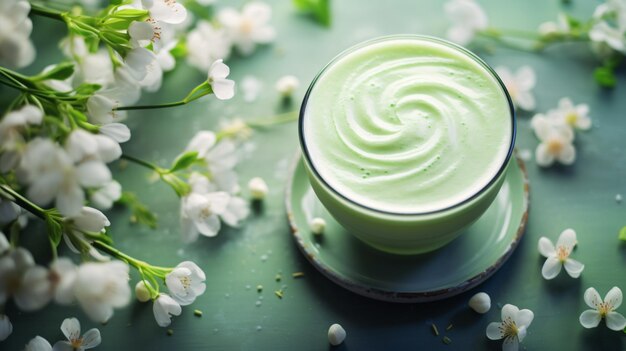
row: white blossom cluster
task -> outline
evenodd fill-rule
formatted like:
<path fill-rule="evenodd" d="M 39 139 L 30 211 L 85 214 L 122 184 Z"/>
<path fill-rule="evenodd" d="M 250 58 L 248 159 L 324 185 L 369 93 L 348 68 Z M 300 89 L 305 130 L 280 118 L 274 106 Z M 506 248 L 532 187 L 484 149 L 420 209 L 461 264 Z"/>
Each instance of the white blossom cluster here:
<path fill-rule="evenodd" d="M 275 29 L 269 24 L 272 14 L 272 8 L 267 4 L 260 1 L 252 1 L 246 3 L 240 11 L 234 8 L 228 7 L 219 10 L 216 16 L 216 21 L 213 23 L 202 20 L 198 21 L 197 25 L 187 36 L 188 63 L 203 71 L 208 70 L 214 61 L 220 59 L 225 60 L 229 58 L 234 48 L 242 55 L 246 56 L 253 53 L 257 45 L 271 43 L 276 35 Z"/>

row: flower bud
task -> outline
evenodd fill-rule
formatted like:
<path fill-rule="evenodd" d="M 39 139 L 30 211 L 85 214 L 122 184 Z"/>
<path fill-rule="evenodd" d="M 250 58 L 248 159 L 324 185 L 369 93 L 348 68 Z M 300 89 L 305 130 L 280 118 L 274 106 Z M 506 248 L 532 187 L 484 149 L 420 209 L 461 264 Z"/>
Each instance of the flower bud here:
<path fill-rule="evenodd" d="M 335 324 L 331 325 L 328 331 L 328 339 L 330 344 L 334 346 L 340 345 L 345 339 L 346 337 L 346 332 L 342 326 L 338 324 Z"/>
<path fill-rule="evenodd" d="M 268 192 L 268 187 L 264 180 L 263 179 L 259 177 L 255 177 L 250 180 L 248 184 L 249 190 L 251 194 L 251 197 L 255 200 L 260 200 L 264 199 Z"/>
<path fill-rule="evenodd" d="M 317 217 L 313 218 L 309 224 L 312 232 L 317 235 L 321 234 L 325 231 L 326 223 L 324 219 Z"/>
<path fill-rule="evenodd" d="M 150 300 L 151 298 L 151 294 L 149 290 L 146 285 L 145 281 L 141 280 L 139 281 L 138 281 L 135 287 L 135 294 L 138 301 L 142 302 L 146 302 Z"/>
<path fill-rule="evenodd" d="M 474 311 L 481 314 L 485 314 L 490 310 L 491 306 L 491 300 L 489 295 L 483 292 L 480 292 L 471 297 L 468 304 Z"/>

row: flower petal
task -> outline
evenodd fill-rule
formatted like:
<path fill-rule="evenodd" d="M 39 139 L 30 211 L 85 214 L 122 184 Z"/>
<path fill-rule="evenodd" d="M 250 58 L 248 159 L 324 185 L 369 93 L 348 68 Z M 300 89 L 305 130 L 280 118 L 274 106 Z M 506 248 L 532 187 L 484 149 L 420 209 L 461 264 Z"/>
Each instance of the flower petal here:
<path fill-rule="evenodd" d="M 620 331 L 624 330 L 625 327 L 626 329 L 626 319 L 622 314 L 615 312 L 610 312 L 606 315 L 605 319 L 607 327 L 612 330 L 616 331 Z"/>
<path fill-rule="evenodd" d="M 594 310 L 586 310 L 580 315 L 579 320 L 581 324 L 583 327 L 588 329 L 597 327 L 601 320 L 602 319 L 598 311 Z"/>
<path fill-rule="evenodd" d="M 613 287 L 606 295 L 604 299 L 604 302 L 608 304 L 613 310 L 619 308 L 619 307 L 622 303 L 622 293 L 621 289 L 617 287 Z"/>
<path fill-rule="evenodd" d="M 535 86 L 536 82 L 536 76 L 534 70 L 529 66 L 523 66 L 518 69 L 515 75 L 515 79 L 518 86 L 521 91 L 529 91 Z"/>
<path fill-rule="evenodd" d="M 519 347 L 519 341 L 517 337 L 509 337 L 504 340 L 502 347 L 502 351 L 518 351 Z"/>
<path fill-rule="evenodd" d="M 101 342 L 101 336 L 100 332 L 97 328 L 93 328 L 89 330 L 82 336 L 82 346 L 86 349 L 94 348 L 94 347 L 98 346 Z"/>
<path fill-rule="evenodd" d="M 83 204 L 85 199 L 83 190 L 77 185 L 74 185 L 63 191 L 58 192 L 55 204 L 59 211 L 64 215 L 69 217 L 74 216 L 80 213 Z"/>
<path fill-rule="evenodd" d="M 562 266 L 562 262 L 555 257 L 556 256 L 552 256 L 547 258 L 542 268 L 542 275 L 546 280 L 550 280 L 556 277 L 560 273 Z"/>
<path fill-rule="evenodd" d="M 519 311 L 518 307 L 510 304 L 507 304 L 503 306 L 501 313 L 501 319 L 504 321 L 508 319 L 515 320 L 517 315 Z"/>
<path fill-rule="evenodd" d="M 55 351 L 75 351 L 75 348 L 67 341 L 59 341 L 55 343 L 52 350 Z"/>
<path fill-rule="evenodd" d="M 527 309 L 521 309 L 517 314 L 515 321 L 518 328 L 525 327 L 527 328 L 532 322 L 534 318 L 534 314 L 531 310 Z"/>
<path fill-rule="evenodd" d="M 13 328 L 12 324 L 7 316 L 3 314 L 0 314 L 0 341 L 2 341 L 12 334 Z"/>
<path fill-rule="evenodd" d="M 557 158 L 559 162 L 565 165 L 569 165 L 573 164 L 576 158 L 576 152 L 575 148 L 572 143 L 568 143 L 564 145 L 563 146 L 563 147 Z"/>
<path fill-rule="evenodd" d="M 225 79 L 217 79 L 212 82 L 211 85 L 214 95 L 220 100 L 226 100 L 231 99 L 234 95 L 235 83 L 233 80 Z"/>
<path fill-rule="evenodd" d="M 220 221 L 217 215 L 211 215 L 205 219 L 194 222 L 196 227 L 200 234 L 208 237 L 212 237 L 216 236 L 219 231 L 221 227 Z"/>
<path fill-rule="evenodd" d="M 81 335 L 81 329 L 80 322 L 75 318 L 66 318 L 62 323 L 60 328 L 64 335 L 69 340 L 79 339 Z"/>
<path fill-rule="evenodd" d="M 229 74 L 230 73 L 230 69 L 227 65 L 223 63 L 223 59 L 219 59 L 212 63 L 212 64 L 209 70 L 208 76 L 210 81 L 211 80 L 217 80 L 226 78 Z"/>
<path fill-rule="evenodd" d="M 47 340 L 40 336 L 36 336 L 35 338 L 31 339 L 25 347 L 25 351 L 51 351 L 53 350 L 51 345 Z"/>
<path fill-rule="evenodd" d="M 488 326 L 486 330 L 486 336 L 491 340 L 499 340 L 503 338 L 502 331 L 501 333 L 502 323 L 493 322 L 488 325 Z"/>
<path fill-rule="evenodd" d="M 564 267 L 567 273 L 573 278 L 578 278 L 581 274 L 584 269 L 584 264 L 572 259 L 567 259 L 564 263 Z"/>
<path fill-rule="evenodd" d="M 570 249 L 570 250 L 576 246 L 577 242 L 576 232 L 573 229 L 569 228 L 563 231 L 560 235 L 557 241 L 557 245 L 558 247 L 562 246 Z"/>
<path fill-rule="evenodd" d="M 529 92 L 527 92 L 519 91 L 516 96 L 515 102 L 519 108 L 520 108 L 527 111 L 532 111 L 536 106 L 536 102 L 534 96 Z"/>
<path fill-rule="evenodd" d="M 587 305 L 592 308 L 597 309 L 599 305 L 603 302 L 599 294 L 595 288 L 591 287 L 585 291 L 584 296 L 584 300 Z"/>
<path fill-rule="evenodd" d="M 548 148 L 546 143 L 540 143 L 537 147 L 536 149 L 535 156 L 536 161 L 539 166 L 545 167 L 549 166 L 553 164 L 555 159 L 554 155 L 549 152 Z"/>
<path fill-rule="evenodd" d="M 538 249 L 541 255 L 547 258 L 547 257 L 554 256 L 556 252 L 555 248 L 553 244 L 549 239 L 545 237 L 541 237 L 538 242 Z"/>

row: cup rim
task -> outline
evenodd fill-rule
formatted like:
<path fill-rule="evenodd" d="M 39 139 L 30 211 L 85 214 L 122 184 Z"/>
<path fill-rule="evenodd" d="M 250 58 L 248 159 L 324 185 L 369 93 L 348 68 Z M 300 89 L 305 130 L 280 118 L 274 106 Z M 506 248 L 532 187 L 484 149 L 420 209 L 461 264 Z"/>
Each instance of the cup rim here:
<path fill-rule="evenodd" d="M 358 208 L 381 214 L 406 217 L 438 214 L 462 207 L 479 197 L 494 185 L 505 171 L 513 153 L 515 143 L 517 128 L 515 109 L 509 93 L 505 85 L 494 69 L 489 66 L 484 60 L 469 50 L 453 42 L 432 36 L 417 34 L 396 34 L 373 38 L 354 45 L 342 51 L 327 63 L 314 78 L 308 88 L 305 94 L 299 111 L 298 126 L 299 139 L 302 153 L 309 168 L 318 180 L 335 195 Z M 489 182 L 475 193 L 464 200 L 444 208 L 431 211 L 408 213 L 388 211 L 367 206 L 356 201 L 346 196 L 329 184 L 320 174 L 311 160 L 304 136 L 304 121 L 307 103 L 318 79 L 331 67 L 342 58 L 351 53 L 359 49 L 375 43 L 391 40 L 404 39 L 424 40 L 442 44 L 457 50 L 471 58 L 485 69 L 497 82 L 500 86 L 507 100 L 509 106 L 511 121 L 511 136 L 508 150 L 506 156 L 498 170 Z"/>

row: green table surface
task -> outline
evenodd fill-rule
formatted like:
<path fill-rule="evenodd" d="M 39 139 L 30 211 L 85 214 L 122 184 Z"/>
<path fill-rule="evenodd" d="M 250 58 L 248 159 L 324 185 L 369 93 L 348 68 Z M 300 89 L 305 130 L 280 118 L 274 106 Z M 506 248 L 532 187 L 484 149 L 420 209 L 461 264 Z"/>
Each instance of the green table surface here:
<path fill-rule="evenodd" d="M 555 107 L 562 96 L 590 105 L 594 128 L 577 136 L 578 159 L 573 166 L 541 169 L 532 161 L 527 165 L 531 187 L 530 215 L 526 235 L 508 262 L 490 279 L 473 290 L 448 300 L 422 304 L 398 304 L 378 302 L 347 291 L 320 275 L 299 252 L 290 233 L 285 212 L 284 195 L 289 163 L 298 148 L 296 125 L 292 123 L 257 132 L 244 147 L 245 155 L 238 168 L 243 188 L 251 177 L 263 176 L 271 190 L 261 210 L 253 213 L 240 229 L 224 229 L 216 238 L 201 238 L 196 244 L 184 246 L 179 239 L 178 198 L 164 184 L 147 182 L 148 172 L 131 164 L 123 171 L 114 166 L 116 176 L 125 189 L 135 191 L 160 217 L 157 231 L 129 224 L 127 211 L 118 208 L 110 212 L 112 236 L 120 249 L 156 265 L 174 265 L 183 260 L 194 260 L 207 272 L 207 292 L 173 321 L 174 335 L 170 336 L 154 322 L 151 305 L 133 302 L 129 307 L 118 311 L 106 326 L 91 323 L 78 307 L 49 306 L 35 313 L 22 313 L 10 302 L 5 309 L 14 323 L 14 333 L 0 345 L 0 350 L 19 350 L 31 338 L 38 334 L 52 341 L 63 339 L 59 327 L 64 317 L 77 316 L 85 328 L 99 327 L 102 333 L 102 350 L 329 350 L 326 334 L 331 323 L 342 323 L 348 335 L 340 350 L 499 350 L 502 344 L 485 339 L 486 324 L 500 320 L 498 305 L 509 303 L 535 311 L 535 317 L 522 346 L 529 350 L 623 350 L 626 346 L 626 335 L 603 327 L 587 330 L 578 323 L 578 316 L 586 307 L 581 296 L 589 286 L 596 287 L 603 296 L 614 285 L 626 290 L 626 249 L 617 239 L 617 231 L 626 223 L 625 204 L 616 203 L 615 194 L 626 193 L 626 156 L 624 145 L 626 130 L 626 80 L 622 71 L 617 88 L 606 92 L 591 80 L 595 59 L 584 45 L 561 45 L 539 54 L 497 48 L 493 53 L 478 52 L 488 63 L 516 68 L 527 63 L 537 71 L 537 112 Z M 224 103 L 208 97 L 184 108 L 130 113 L 127 123 L 133 130 L 133 139 L 122 147 L 126 153 L 164 164 L 169 163 L 198 130 L 213 128 L 221 117 L 255 118 L 297 108 L 309 81 L 334 55 L 353 44 L 376 36 L 398 33 L 417 33 L 444 36 L 448 24 L 443 15 L 443 1 L 332 1 L 333 27 L 327 30 L 295 12 L 289 0 L 271 2 L 278 35 L 275 44 L 261 48 L 251 57 L 230 59 L 234 80 L 253 74 L 266 84 L 256 103 L 245 103 L 241 95 Z M 532 29 L 564 10 L 586 19 L 600 1 L 577 0 L 565 7 L 557 0 L 500 1 L 481 0 L 493 26 Z M 543 261 L 536 249 L 538 237 L 546 235 L 554 240 L 563 229 L 570 227 L 578 232 L 579 246 L 574 256 L 587 266 L 580 279 L 573 280 L 563 273 L 553 281 L 543 281 L 540 271 Z M 164 87 L 158 94 L 144 95 L 143 102 L 172 101 L 207 77 L 182 63 L 174 73 L 166 75 Z M 34 35 L 39 58 L 32 71 L 60 57 L 55 45 L 64 28 L 47 20 L 38 20 Z M 272 84 L 285 73 L 297 76 L 302 83 L 291 108 L 282 107 Z M 23 242 L 32 250 L 41 264 L 49 259 L 48 247 L 42 242 L 44 227 L 34 219 Z M 529 127 L 531 113 L 518 113 L 518 148 L 533 150 L 538 143 Z M 467 307 L 468 298 L 480 290 L 490 293 L 494 307 L 486 316 L 473 313 Z M 433 322 L 442 330 L 452 322 L 453 329 L 445 333 L 453 342 L 447 346 L 430 331 Z M 262 305 L 257 306 L 256 284 L 264 285 Z M 282 301 L 272 291 L 286 285 Z M 304 278 L 292 279 L 290 275 L 297 270 L 306 273 Z M 273 278 L 281 271 L 285 279 L 278 284 Z M 200 319 L 192 313 L 197 308 L 205 313 Z"/>

